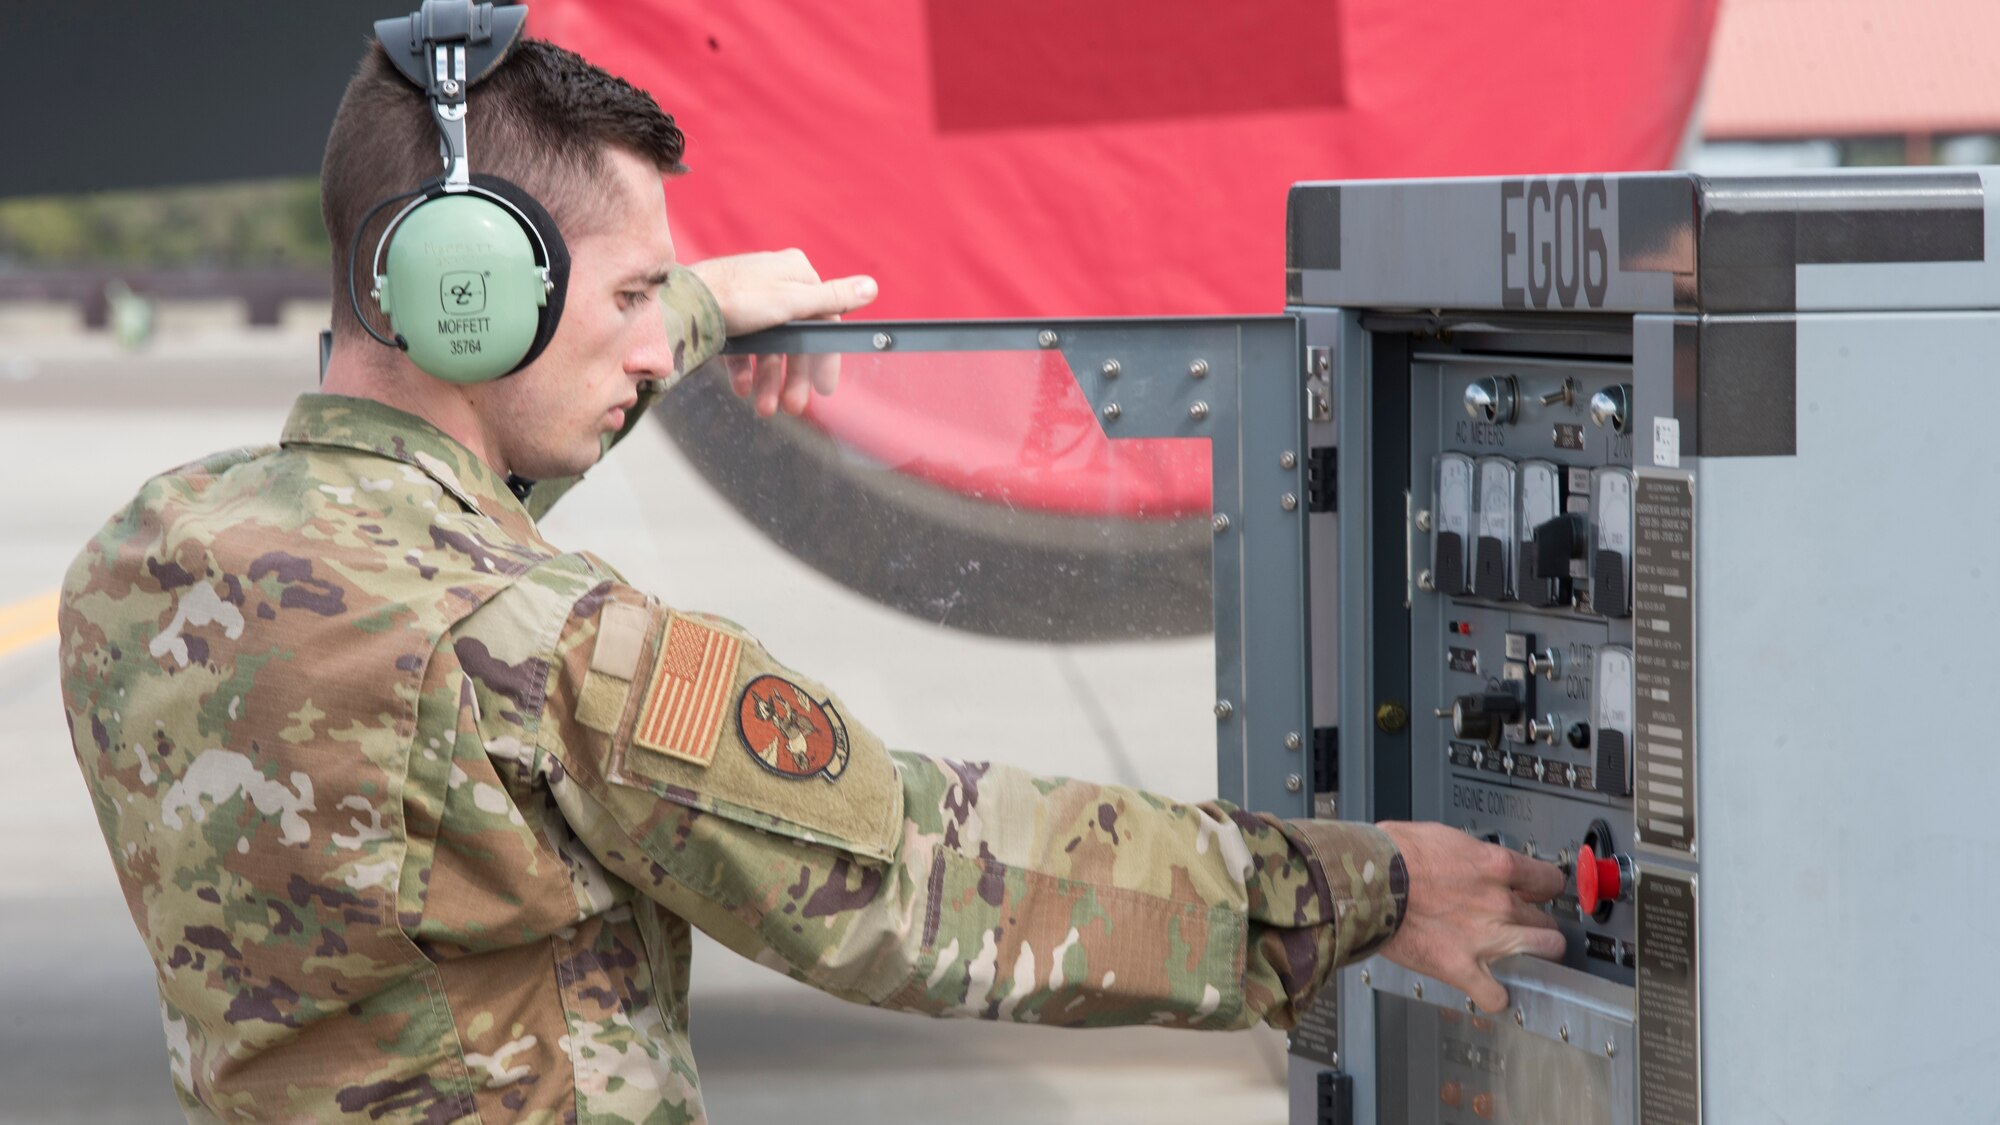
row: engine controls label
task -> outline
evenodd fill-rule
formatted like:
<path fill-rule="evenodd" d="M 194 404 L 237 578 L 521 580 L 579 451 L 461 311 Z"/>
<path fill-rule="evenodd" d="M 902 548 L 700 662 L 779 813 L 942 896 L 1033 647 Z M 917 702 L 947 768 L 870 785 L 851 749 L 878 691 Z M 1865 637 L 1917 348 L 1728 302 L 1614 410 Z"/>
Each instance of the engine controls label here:
<path fill-rule="evenodd" d="M 1693 476 L 1685 473 L 1640 471 L 1635 478 L 1633 567 L 1634 737 L 1633 785 L 1637 847 L 1689 855 L 1697 853 L 1695 669 L 1695 513 Z"/>
<path fill-rule="evenodd" d="M 1637 915 L 1636 1023 L 1638 1051 L 1637 1072 L 1639 1103 L 1638 1125 L 1701 1125 L 1701 1114 L 1696 886 L 1695 877 L 1648 867 L 1641 872 L 1636 895 Z"/>

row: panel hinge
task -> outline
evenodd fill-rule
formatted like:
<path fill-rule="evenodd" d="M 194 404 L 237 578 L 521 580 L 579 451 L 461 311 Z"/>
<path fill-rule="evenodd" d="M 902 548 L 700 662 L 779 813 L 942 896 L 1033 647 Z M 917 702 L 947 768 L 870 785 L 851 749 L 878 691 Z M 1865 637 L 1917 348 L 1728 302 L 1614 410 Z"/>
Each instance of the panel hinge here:
<path fill-rule="evenodd" d="M 1307 475 L 1308 513 L 1325 513 L 1337 511 L 1338 471 L 1337 446 L 1321 446 L 1308 449 Z"/>
<path fill-rule="evenodd" d="M 1317 1074 L 1316 1125 L 1353 1125 L 1353 1078 L 1343 1071 L 1323 1070 Z"/>
<path fill-rule="evenodd" d="M 1314 727 L 1312 738 L 1312 757 L 1311 766 L 1314 792 L 1337 792 L 1339 787 L 1339 731 L 1337 726 Z"/>

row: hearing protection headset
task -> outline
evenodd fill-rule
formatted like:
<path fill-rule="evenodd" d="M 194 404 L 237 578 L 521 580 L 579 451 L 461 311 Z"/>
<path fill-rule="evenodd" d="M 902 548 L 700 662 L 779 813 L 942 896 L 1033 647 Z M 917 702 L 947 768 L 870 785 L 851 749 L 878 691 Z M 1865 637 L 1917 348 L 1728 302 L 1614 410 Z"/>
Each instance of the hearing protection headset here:
<path fill-rule="evenodd" d="M 437 377 L 460 385 L 490 381 L 517 371 L 535 359 L 551 339 L 562 311 L 569 269 L 568 251 L 549 213 L 529 193 L 499 177 L 471 173 L 466 141 L 467 92 L 504 59 L 523 31 L 527 8 L 461 0 L 423 0 L 420 12 L 375 22 L 376 38 L 401 75 L 425 90 L 439 132 L 444 168 L 441 177 L 376 203 L 356 226 L 348 255 L 348 294 L 357 319 L 376 341 L 405 351 L 416 366 Z M 362 314 L 354 277 L 363 232 L 382 210 L 403 203 L 380 238 L 370 261 L 373 296 L 389 319 L 394 338 L 384 337 Z"/>

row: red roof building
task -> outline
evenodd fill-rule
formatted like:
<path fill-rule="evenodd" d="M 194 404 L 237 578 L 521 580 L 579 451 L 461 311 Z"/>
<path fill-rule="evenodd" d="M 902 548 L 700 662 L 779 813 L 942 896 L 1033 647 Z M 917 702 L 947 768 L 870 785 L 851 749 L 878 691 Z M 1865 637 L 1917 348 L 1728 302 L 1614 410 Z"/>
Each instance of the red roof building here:
<path fill-rule="evenodd" d="M 1906 164 L 1934 161 L 1934 138 L 2000 134 L 2000 72 L 1994 55 L 2000 43 L 2000 3 L 1995 0 L 1723 0 L 1713 46 L 1701 121 L 1707 142 L 1851 141 L 1862 138 L 1902 140 Z"/>

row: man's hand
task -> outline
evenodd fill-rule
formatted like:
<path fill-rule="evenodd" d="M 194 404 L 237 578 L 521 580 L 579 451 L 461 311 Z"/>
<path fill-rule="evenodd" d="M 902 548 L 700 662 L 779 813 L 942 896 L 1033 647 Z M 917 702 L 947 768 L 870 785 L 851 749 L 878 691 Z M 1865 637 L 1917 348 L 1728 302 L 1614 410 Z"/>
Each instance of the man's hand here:
<path fill-rule="evenodd" d="M 722 311 L 727 334 L 734 338 L 799 319 L 833 319 L 871 302 L 878 292 L 875 280 L 865 274 L 822 281 L 803 252 L 793 249 L 708 259 L 689 266 L 710 290 Z M 812 393 L 833 394 L 838 382 L 839 356 L 825 355 L 793 357 L 788 369 L 785 355 L 729 356 L 728 366 L 732 388 L 740 397 L 753 398 L 757 414 L 768 418 L 780 408 L 795 416 L 803 411 Z"/>
<path fill-rule="evenodd" d="M 1408 878 L 1408 903 L 1402 926 L 1381 952 L 1393 962 L 1461 989 L 1485 1011 L 1500 1011 L 1507 1003 L 1506 992 L 1489 971 L 1491 962 L 1520 952 L 1558 960 L 1566 944 L 1553 919 L 1532 904 L 1549 901 L 1562 892 L 1567 880 L 1559 867 L 1474 839 L 1459 829 L 1440 824 L 1391 822 L 1378 825 L 1401 850 Z"/>

